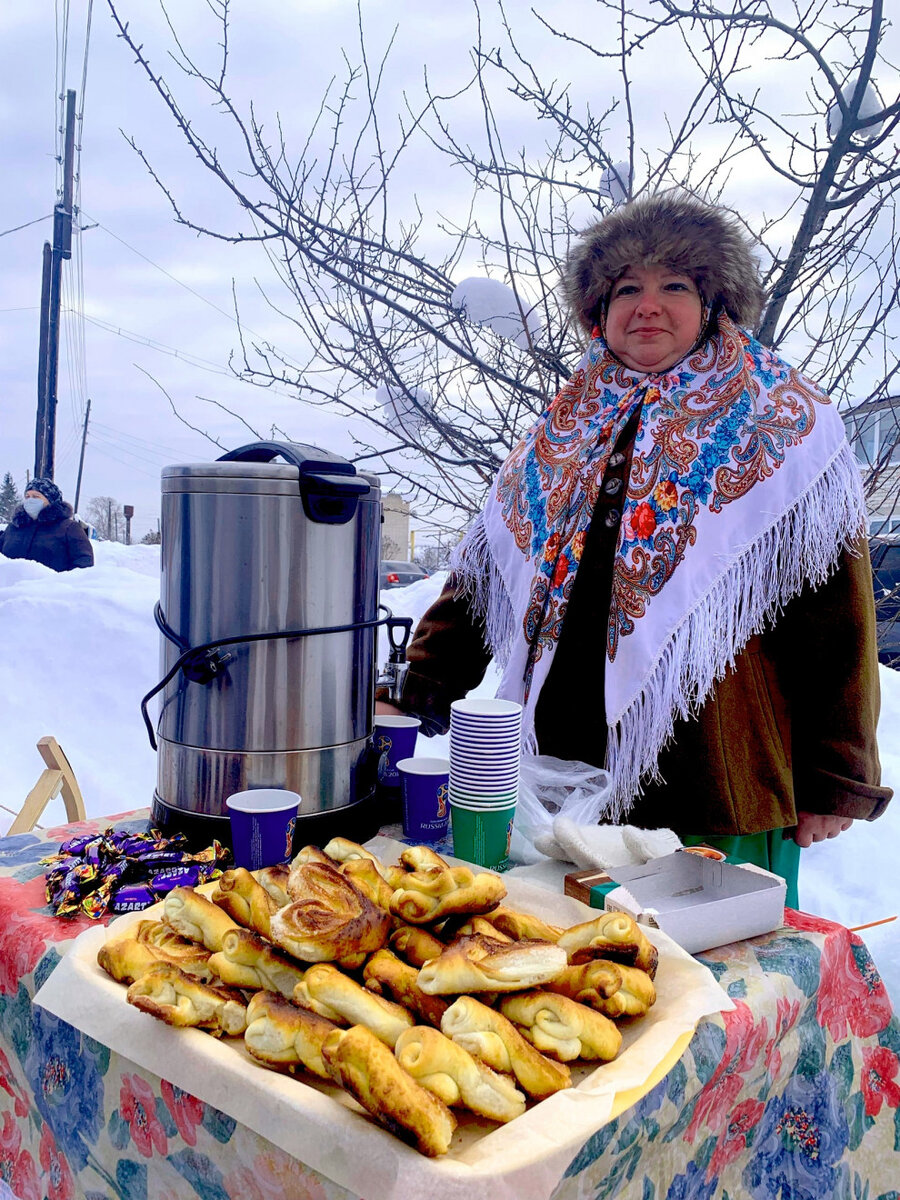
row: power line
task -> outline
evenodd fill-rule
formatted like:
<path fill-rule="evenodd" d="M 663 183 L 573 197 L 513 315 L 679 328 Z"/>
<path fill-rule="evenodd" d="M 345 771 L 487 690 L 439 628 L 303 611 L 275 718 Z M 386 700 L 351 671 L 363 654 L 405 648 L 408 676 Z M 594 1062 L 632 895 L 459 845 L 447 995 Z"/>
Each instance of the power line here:
<path fill-rule="evenodd" d="M 150 265 L 152 266 L 195 297 L 234 323 L 238 324 L 233 313 L 224 310 L 206 297 L 196 291 L 111 230 L 90 214 L 84 213 L 87 218 L 109 235 Z M 255 337 L 261 336 L 248 329 Z"/>
<path fill-rule="evenodd" d="M 104 225 L 96 218 L 84 212 L 87 218 L 108 234 L 150 265 L 205 304 L 224 316 L 240 330 L 249 334 L 263 342 L 271 344 L 269 340 L 249 327 L 240 323 L 234 313 L 226 311 L 158 264 Z M 273 347 L 284 361 L 300 370 L 300 365 L 284 352 Z"/>
<path fill-rule="evenodd" d="M 140 448 L 151 450 L 161 454 L 182 454 L 181 450 L 157 441 L 150 441 L 132 434 L 127 434 L 101 422 L 93 421 L 92 427 L 100 428 L 127 441 L 133 442 Z"/>
<path fill-rule="evenodd" d="M 53 213 L 48 213 L 33 220 L 6 230 L 0 233 L 0 237 L 6 236 L 10 234 L 29 227 L 53 217 Z M 14 311 L 12 310 L 0 310 L 1 311 Z"/>

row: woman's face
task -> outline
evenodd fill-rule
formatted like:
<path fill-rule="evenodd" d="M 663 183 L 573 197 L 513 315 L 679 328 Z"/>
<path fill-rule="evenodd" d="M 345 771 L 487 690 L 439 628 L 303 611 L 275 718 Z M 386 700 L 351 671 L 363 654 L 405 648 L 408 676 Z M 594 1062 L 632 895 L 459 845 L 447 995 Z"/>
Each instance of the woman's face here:
<path fill-rule="evenodd" d="M 32 489 L 27 489 L 24 494 L 24 499 L 41 499 L 45 507 L 49 502 L 45 496 L 39 491 Z"/>
<path fill-rule="evenodd" d="M 610 350 L 630 369 L 644 373 L 664 371 L 679 361 L 692 349 L 700 336 L 702 303 L 697 287 L 691 278 L 663 267 L 630 267 L 616 282 L 611 290 L 606 317 L 605 337 Z"/>

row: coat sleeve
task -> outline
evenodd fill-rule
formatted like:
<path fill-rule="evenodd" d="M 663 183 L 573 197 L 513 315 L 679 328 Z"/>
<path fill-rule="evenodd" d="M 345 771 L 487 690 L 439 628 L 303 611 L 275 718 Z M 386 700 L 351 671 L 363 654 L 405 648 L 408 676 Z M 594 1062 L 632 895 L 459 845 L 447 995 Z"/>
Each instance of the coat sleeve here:
<path fill-rule="evenodd" d="M 428 736 L 446 732 L 449 727 L 451 703 L 479 685 L 493 656 L 486 645 L 483 623 L 475 619 L 455 579 L 451 574 L 440 595 L 422 617 L 406 650 L 409 664 L 400 707 L 423 720 L 422 730 Z"/>
<path fill-rule="evenodd" d="M 892 790 L 881 786 L 881 769 L 876 735 L 880 704 L 880 688 L 872 573 L 867 540 L 861 539 L 850 553 L 845 550 L 833 575 L 815 590 L 809 586 L 787 605 L 776 627 L 782 687 L 792 700 L 791 745 L 796 809 L 869 820 L 881 815 L 892 796 Z"/>
<path fill-rule="evenodd" d="M 92 567 L 94 563 L 93 550 L 89 539 L 80 525 L 72 520 L 66 535 L 68 558 L 68 569 Z"/>

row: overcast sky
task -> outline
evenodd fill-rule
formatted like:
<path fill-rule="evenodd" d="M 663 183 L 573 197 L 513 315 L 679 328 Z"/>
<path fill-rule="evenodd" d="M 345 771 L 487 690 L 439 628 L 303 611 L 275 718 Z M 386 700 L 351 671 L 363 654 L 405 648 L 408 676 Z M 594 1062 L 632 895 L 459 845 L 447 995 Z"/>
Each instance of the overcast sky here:
<path fill-rule="evenodd" d="M 132 134 L 194 215 L 207 213 L 235 226 L 228 200 L 189 158 L 159 100 L 116 32 L 105 2 L 93 3 L 80 156 L 82 253 L 65 266 L 63 307 L 83 311 L 85 320 L 63 313 L 55 477 L 69 500 L 74 498 L 84 406 L 89 395 L 92 405 L 81 497 L 108 495 L 135 506 L 134 536 L 156 527 L 159 510 L 159 470 L 166 463 L 211 459 L 221 452 L 175 417 L 163 388 L 185 418 L 232 448 L 254 438 L 239 421 L 197 399 L 198 395 L 217 400 L 268 436 L 272 426 L 340 453 L 352 453 L 347 419 L 229 378 L 228 357 L 239 345 L 233 314 L 233 279 L 246 328 L 271 340 L 289 355 L 295 351 L 293 328 L 261 301 L 253 278 L 273 280 L 270 266 L 258 251 L 205 240 L 175 223 L 168 203 L 119 130 Z M 0 92 L 5 187 L 0 205 L 0 233 L 50 213 L 57 194 L 55 92 L 74 87 L 81 107 L 88 0 L 70 0 L 66 76 L 60 74 L 63 3 L 39 0 L 33 4 L 0 6 L 0 38 L 4 60 Z M 239 99 L 253 97 L 262 112 L 281 111 L 289 133 L 303 137 L 330 76 L 341 70 L 340 45 L 354 43 L 355 8 L 342 0 L 283 4 L 255 1 L 234 6 L 232 70 Z M 3 381 L 0 473 L 11 470 L 21 490 L 33 464 L 42 244 L 53 236 L 51 219 L 0 238 L 0 351 Z M 121 12 L 135 23 L 157 65 L 165 62 L 157 6 L 125 2 Z M 216 33 L 204 5 L 178 0 L 179 28 L 195 50 Z M 423 52 L 397 47 L 396 78 L 421 78 Z M 430 14 L 406 20 L 408 41 L 424 49 L 433 39 Z M 373 22 L 384 25 L 387 5 L 372 5 Z M 455 22 L 450 17 L 441 23 L 441 40 L 453 35 Z"/>
<path fill-rule="evenodd" d="M 64 271 L 63 316 L 55 477 L 69 500 L 73 499 L 85 402 L 93 401 L 81 501 L 104 494 L 135 506 L 134 537 L 156 527 L 159 510 L 159 471 L 165 463 L 207 460 L 221 452 L 175 417 L 164 390 L 185 418 L 231 448 L 253 438 L 241 421 L 197 398 L 215 399 L 267 435 L 274 424 L 299 440 L 351 454 L 349 419 L 230 378 L 227 358 L 239 346 L 231 296 L 234 283 L 245 326 L 290 356 L 303 357 L 293 326 L 264 303 L 254 280 L 261 280 L 284 307 L 287 302 L 260 250 L 203 239 L 175 223 L 170 206 L 121 132 L 132 135 L 189 212 L 224 228 L 240 229 L 240 218 L 228 196 L 191 158 L 156 94 L 117 34 L 105 0 L 94 0 L 84 88 L 87 0 L 37 0 L 0 6 L 0 123 L 5 185 L 0 208 L 0 360 L 2 364 L 0 474 L 11 470 L 21 489 L 33 463 L 42 244 L 53 235 L 50 215 L 58 186 L 58 93 L 74 87 L 83 119 L 80 150 L 81 249 Z M 230 75 L 238 103 L 253 99 L 259 115 L 271 125 L 278 113 L 291 147 L 301 145 L 329 79 L 343 70 L 341 50 L 356 58 L 356 5 L 349 0 L 233 0 Z M 363 0 L 364 21 L 376 52 L 400 23 L 386 80 L 387 98 L 420 93 L 424 67 L 437 90 L 458 86 L 468 74 L 475 25 L 473 6 L 411 0 L 401 7 L 383 0 Z M 425 157 L 410 161 L 409 194 L 416 193 L 426 215 L 465 206 L 469 189 L 432 172 Z M 206 0 L 179 0 L 171 5 L 184 43 L 210 67 L 216 61 L 216 30 Z M 159 7 L 144 0 L 121 0 L 120 8 L 155 65 L 163 68 L 170 43 Z M 501 96 L 497 112 L 511 146 L 545 134 L 519 102 Z M 552 0 L 545 9 L 555 20 L 572 15 L 571 28 L 599 38 L 606 23 L 584 24 L 600 11 L 588 0 Z M 659 97 L 646 85 L 632 97 L 652 122 L 659 100 L 678 90 L 683 61 L 667 58 Z M 537 63 L 547 76 L 568 80 L 575 69 L 564 44 L 543 37 Z M 771 190 L 761 197 L 755 176 L 736 170 L 728 200 L 747 209 L 773 201 Z M 596 64 L 574 82 L 578 95 L 593 97 L 600 108 L 611 91 Z M 539 35 L 527 0 L 512 0 L 506 5 L 524 45 Z M 191 109 L 217 143 L 229 144 L 227 122 L 197 105 Z M 457 129 L 482 121 L 474 98 L 456 106 Z M 784 65 L 760 63 L 760 78 Z M 610 145 L 615 158 L 625 149 Z"/>

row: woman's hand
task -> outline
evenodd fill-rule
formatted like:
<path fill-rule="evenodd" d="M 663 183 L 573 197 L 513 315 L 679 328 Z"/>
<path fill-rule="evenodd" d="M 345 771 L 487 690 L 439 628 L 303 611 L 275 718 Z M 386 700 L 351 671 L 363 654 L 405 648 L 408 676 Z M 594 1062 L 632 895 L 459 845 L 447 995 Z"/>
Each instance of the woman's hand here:
<path fill-rule="evenodd" d="M 803 811 L 797 811 L 797 826 L 788 833 L 800 847 L 807 848 L 813 843 L 836 837 L 850 827 L 853 823 L 852 818 L 823 814 L 819 814 Z"/>
<path fill-rule="evenodd" d="M 385 701 L 376 700 L 374 711 L 376 715 L 395 715 L 402 716 L 406 715 L 403 710 L 395 705 Z"/>

